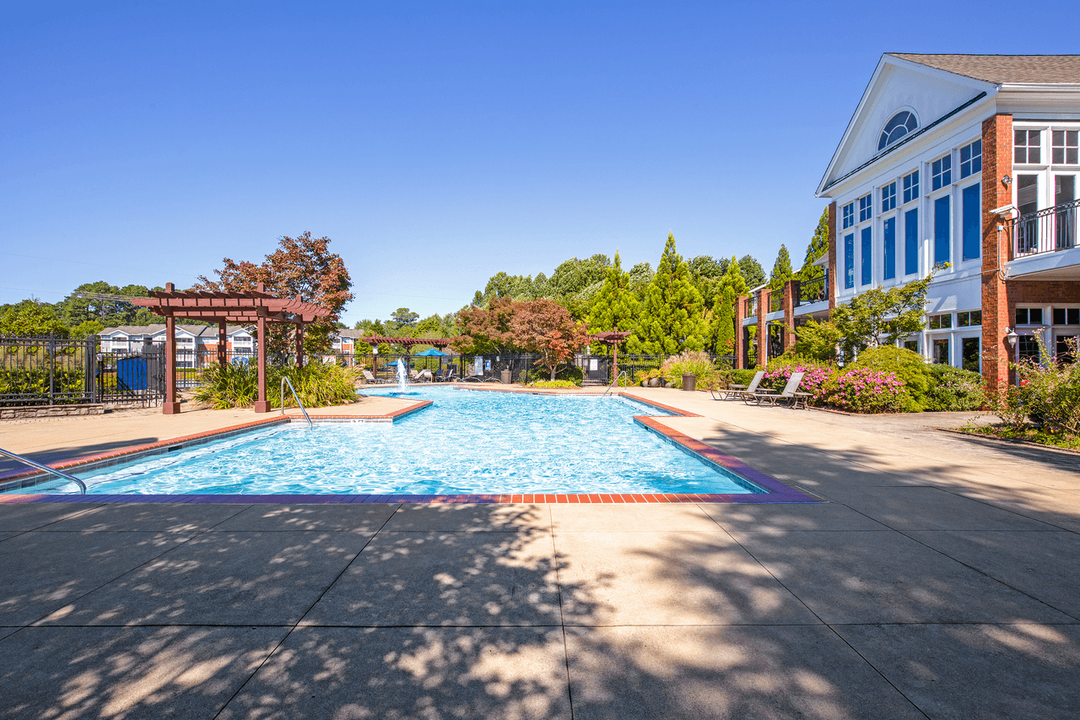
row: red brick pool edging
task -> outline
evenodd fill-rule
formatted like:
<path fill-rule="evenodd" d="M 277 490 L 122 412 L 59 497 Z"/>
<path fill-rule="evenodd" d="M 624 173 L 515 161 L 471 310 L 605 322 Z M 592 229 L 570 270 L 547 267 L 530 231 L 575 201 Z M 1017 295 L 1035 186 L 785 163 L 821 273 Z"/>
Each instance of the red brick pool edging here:
<path fill-rule="evenodd" d="M 820 501 L 777 480 L 714 448 L 660 423 L 659 416 L 635 415 L 634 421 L 705 461 L 737 475 L 766 492 L 710 494 L 662 493 L 500 494 L 436 495 L 352 494 L 309 494 L 305 495 L 273 494 L 251 495 L 207 494 L 165 495 L 127 494 L 106 495 L 0 494 L 0 504 L 36 502 L 114 503 L 283 503 L 320 504 L 359 503 L 463 503 L 598 504 L 727 503 L 758 504 L 796 503 L 815 503 Z M 192 442 L 204 442 L 279 424 L 303 421 L 302 415 L 280 415 L 220 429 L 73 459 L 51 465 L 58 470 L 95 467 L 125 462 L 141 455 L 166 452 Z M 391 422 L 431 406 L 432 401 L 419 401 L 415 404 L 381 415 L 312 415 L 311 420 L 317 422 L 366 421 Z M 618 394 L 637 402 L 663 410 L 677 417 L 702 417 L 697 414 L 622 391 Z M 41 475 L 40 471 L 28 471 L 0 477 L 0 486 Z M 498 392 L 500 388 L 483 388 Z"/>

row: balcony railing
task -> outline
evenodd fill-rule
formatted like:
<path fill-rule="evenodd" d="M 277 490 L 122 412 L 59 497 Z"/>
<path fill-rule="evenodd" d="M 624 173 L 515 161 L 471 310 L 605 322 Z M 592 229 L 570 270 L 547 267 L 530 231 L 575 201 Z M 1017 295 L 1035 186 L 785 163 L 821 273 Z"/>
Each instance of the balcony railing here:
<path fill-rule="evenodd" d="M 1077 219 L 1080 200 L 1076 200 L 1015 218 L 1007 223 L 1013 239 L 1013 257 L 1017 258 L 1070 249 L 1077 246 Z"/>
<path fill-rule="evenodd" d="M 769 298 L 769 313 L 773 313 L 781 311 L 783 308 L 783 293 L 781 289 L 770 293 Z"/>
<path fill-rule="evenodd" d="M 744 312 L 743 317 L 757 317 L 757 296 L 755 295 L 744 300 Z"/>
<path fill-rule="evenodd" d="M 826 287 L 826 272 L 823 270 L 820 274 L 805 280 L 800 281 L 796 286 L 795 306 L 798 307 L 824 301 L 827 300 Z"/>

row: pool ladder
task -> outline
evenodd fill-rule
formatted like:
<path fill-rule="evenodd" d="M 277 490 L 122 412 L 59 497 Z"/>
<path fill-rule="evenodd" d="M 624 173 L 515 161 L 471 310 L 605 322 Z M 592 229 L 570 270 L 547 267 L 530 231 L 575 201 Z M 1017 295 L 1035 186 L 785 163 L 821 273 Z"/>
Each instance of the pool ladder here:
<path fill-rule="evenodd" d="M 31 467 L 41 471 L 53 474 L 61 478 L 74 483 L 78 485 L 82 494 L 86 494 L 87 490 L 85 483 L 76 477 L 8 451 L 0 448 L 0 455 L 4 456 L 25 464 Z"/>
<path fill-rule="evenodd" d="M 284 398 L 284 392 L 285 386 L 287 383 L 292 393 L 297 404 L 300 408 L 308 424 L 309 428 L 313 428 L 313 423 L 306 410 L 300 400 L 291 382 L 287 376 L 282 376 L 281 382 L 279 403 L 281 408 L 281 414 L 285 415 Z"/>
<path fill-rule="evenodd" d="M 606 396 L 610 393 L 612 389 L 618 382 L 621 377 L 627 376 L 627 372 L 625 371 L 620 372 L 608 387 L 603 395 Z"/>

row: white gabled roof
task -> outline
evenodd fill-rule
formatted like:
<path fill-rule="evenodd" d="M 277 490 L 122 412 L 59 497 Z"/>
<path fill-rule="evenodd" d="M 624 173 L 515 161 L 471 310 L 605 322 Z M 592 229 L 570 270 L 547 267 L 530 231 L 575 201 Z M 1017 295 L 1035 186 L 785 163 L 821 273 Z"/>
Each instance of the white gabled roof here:
<path fill-rule="evenodd" d="M 969 77 L 911 60 L 907 56 L 886 53 L 882 56 L 829 163 L 816 192 L 817 197 L 828 196 L 828 188 L 896 150 L 959 112 L 995 94 L 1000 87 L 995 83 Z M 879 151 L 878 144 L 883 126 L 900 110 L 910 110 L 918 118 L 918 128 L 903 139 Z"/>

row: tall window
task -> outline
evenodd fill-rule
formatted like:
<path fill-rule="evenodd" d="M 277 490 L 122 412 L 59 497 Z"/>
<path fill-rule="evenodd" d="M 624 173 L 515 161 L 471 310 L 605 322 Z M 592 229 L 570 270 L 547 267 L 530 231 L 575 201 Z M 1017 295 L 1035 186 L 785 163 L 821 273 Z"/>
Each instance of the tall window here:
<path fill-rule="evenodd" d="M 881 189 L 881 212 L 887 212 L 896 208 L 896 182 L 892 182 Z"/>
<path fill-rule="evenodd" d="M 1074 130 L 1053 130 L 1052 135 L 1052 160 L 1054 164 L 1080 164 L 1080 131 Z"/>
<path fill-rule="evenodd" d="M 932 190 L 937 190 L 951 184 L 951 155 L 947 155 L 932 162 Z"/>
<path fill-rule="evenodd" d="M 981 184 L 977 183 L 963 189 L 962 194 L 962 255 L 964 260 L 977 259 L 981 257 Z"/>
<path fill-rule="evenodd" d="M 854 234 L 850 233 L 844 237 L 845 261 L 845 288 L 850 289 L 854 287 Z"/>
<path fill-rule="evenodd" d="M 890 217 L 884 221 L 883 225 L 884 247 L 884 258 L 883 275 L 884 279 L 891 279 L 895 278 L 895 229 L 896 217 Z"/>
<path fill-rule="evenodd" d="M 961 340 L 962 346 L 961 350 L 962 358 L 962 365 L 963 369 L 973 372 L 980 372 L 981 348 L 981 342 L 979 337 L 966 337 Z"/>
<path fill-rule="evenodd" d="M 904 217 L 905 241 L 905 274 L 910 275 L 918 272 L 919 250 L 919 244 L 918 209 L 916 208 L 905 212 Z"/>
<path fill-rule="evenodd" d="M 977 172 L 981 172 L 982 166 L 982 148 L 980 139 L 960 149 L 960 175 L 961 179 L 965 178 Z"/>
<path fill-rule="evenodd" d="M 903 202 L 907 203 L 917 198 L 919 194 L 919 171 L 917 170 L 903 177 Z"/>
<path fill-rule="evenodd" d="M 872 281 L 872 234 L 870 226 L 862 229 L 861 238 L 861 285 L 869 285 Z"/>
<path fill-rule="evenodd" d="M 918 122 L 913 113 L 906 111 L 900 111 L 893 116 L 885 125 L 880 135 L 878 149 L 879 151 L 896 142 L 911 132 L 918 128 Z"/>
<path fill-rule="evenodd" d="M 849 203 L 842 207 L 842 229 L 846 229 L 854 225 L 854 203 Z"/>
<path fill-rule="evenodd" d="M 1039 164 L 1041 161 L 1041 130 L 1014 130 L 1014 162 L 1018 164 Z"/>
<path fill-rule="evenodd" d="M 872 196 L 869 194 L 858 199 L 859 207 L 859 220 L 860 222 L 868 220 L 872 217 Z"/>
<path fill-rule="evenodd" d="M 937 338 L 933 340 L 933 362 L 936 364 L 949 365 L 949 337 Z"/>
<path fill-rule="evenodd" d="M 951 254 L 951 218 L 950 197 L 947 195 L 934 200 L 934 242 L 935 248 L 934 259 L 935 265 L 950 262 Z"/>

